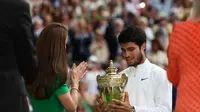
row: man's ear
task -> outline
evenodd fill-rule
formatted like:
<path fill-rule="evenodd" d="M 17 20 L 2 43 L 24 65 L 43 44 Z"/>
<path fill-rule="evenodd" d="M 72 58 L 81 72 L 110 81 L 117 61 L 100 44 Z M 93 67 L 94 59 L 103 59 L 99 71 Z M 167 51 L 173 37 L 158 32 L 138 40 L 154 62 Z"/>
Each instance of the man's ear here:
<path fill-rule="evenodd" d="M 146 43 L 143 43 L 141 47 L 141 50 L 144 51 L 146 50 Z"/>

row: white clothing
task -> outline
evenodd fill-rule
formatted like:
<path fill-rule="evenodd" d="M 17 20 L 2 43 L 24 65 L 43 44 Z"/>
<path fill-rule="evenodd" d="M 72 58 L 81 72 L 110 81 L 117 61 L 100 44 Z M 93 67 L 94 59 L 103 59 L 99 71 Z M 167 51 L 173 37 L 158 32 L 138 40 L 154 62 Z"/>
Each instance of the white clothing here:
<path fill-rule="evenodd" d="M 88 91 L 89 95 L 95 95 L 99 94 L 98 85 L 96 78 L 98 75 L 103 75 L 106 73 L 102 70 L 98 71 L 88 71 L 88 72 L 83 79 L 83 81 L 87 83 L 88 85 Z"/>
<path fill-rule="evenodd" d="M 106 41 L 103 40 L 102 43 L 102 47 L 100 48 L 99 49 L 96 41 L 91 42 L 93 43 L 91 44 L 89 49 L 91 53 L 97 57 L 98 58 L 98 62 L 100 62 L 102 64 L 106 63 L 107 61 L 108 63 L 109 51 Z"/>
<path fill-rule="evenodd" d="M 146 27 L 145 30 L 144 30 L 147 37 L 146 46 L 146 54 L 148 55 L 150 52 L 152 48 L 152 42 L 151 42 L 154 38 L 153 30 L 149 27 Z"/>
<path fill-rule="evenodd" d="M 167 67 L 168 63 L 168 60 L 167 53 L 163 51 L 160 50 L 156 52 L 152 52 L 147 56 L 149 60 L 150 61 L 154 64 L 155 64 L 164 69 L 166 65 Z"/>
<path fill-rule="evenodd" d="M 135 68 L 136 67 L 130 67 L 126 69 L 119 73 L 126 73 L 128 76 L 128 80 L 127 84 L 125 88 L 125 91 L 127 91 L 129 95 L 129 100 L 131 105 L 135 107 L 136 112 L 172 112 L 172 87 L 171 83 L 168 82 L 166 71 L 154 64 L 150 63 L 148 59 L 146 59 L 144 63 L 139 65 Z"/>

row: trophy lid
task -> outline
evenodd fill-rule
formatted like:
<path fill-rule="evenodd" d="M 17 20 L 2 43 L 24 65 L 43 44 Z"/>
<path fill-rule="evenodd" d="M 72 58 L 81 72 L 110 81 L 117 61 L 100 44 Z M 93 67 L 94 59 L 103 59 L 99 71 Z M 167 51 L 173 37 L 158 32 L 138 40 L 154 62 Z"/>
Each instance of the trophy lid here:
<path fill-rule="evenodd" d="M 97 81 L 98 85 L 100 88 L 109 87 L 124 87 L 124 86 L 126 83 L 128 79 L 129 78 L 125 75 L 127 74 L 122 73 L 124 74 L 117 74 L 118 69 L 115 67 L 114 66 L 113 62 L 111 59 L 109 67 L 105 70 L 106 72 L 106 74 L 102 76 L 100 75 L 97 76 Z"/>
<path fill-rule="evenodd" d="M 109 75 L 116 75 L 118 70 L 116 67 L 115 68 L 112 60 L 110 60 L 110 64 L 108 68 L 106 69 L 106 73 Z"/>

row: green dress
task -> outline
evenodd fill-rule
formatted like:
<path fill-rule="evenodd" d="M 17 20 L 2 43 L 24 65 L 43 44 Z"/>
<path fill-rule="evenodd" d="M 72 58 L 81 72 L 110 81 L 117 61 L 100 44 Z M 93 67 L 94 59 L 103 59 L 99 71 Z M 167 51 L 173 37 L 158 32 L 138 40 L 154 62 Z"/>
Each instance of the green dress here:
<path fill-rule="evenodd" d="M 66 93 L 70 92 L 70 90 L 67 86 L 67 84 L 65 84 L 63 85 L 53 93 L 51 97 L 49 99 L 41 100 L 37 100 L 30 96 L 30 99 L 33 109 L 34 112 L 65 112 L 64 106 L 63 106 L 58 98 L 58 96 L 59 96 Z M 58 79 L 56 82 L 59 81 Z"/>

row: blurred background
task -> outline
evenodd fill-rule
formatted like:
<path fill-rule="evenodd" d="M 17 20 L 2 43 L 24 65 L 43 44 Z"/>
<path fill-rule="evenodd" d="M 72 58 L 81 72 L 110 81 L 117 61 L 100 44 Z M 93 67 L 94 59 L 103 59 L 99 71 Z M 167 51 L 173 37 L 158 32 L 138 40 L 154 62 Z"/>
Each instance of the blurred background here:
<path fill-rule="evenodd" d="M 98 95 L 98 89 L 96 79 L 97 74 L 105 74 L 104 70 L 108 67 L 109 60 L 113 60 L 115 65 L 118 69 L 119 72 L 128 67 L 127 66 L 126 62 L 121 56 L 121 52 L 120 47 L 117 41 L 118 36 L 121 31 L 129 25 L 136 25 L 141 27 L 145 32 L 147 36 L 147 43 L 146 54 L 148 59 L 153 63 L 165 69 L 168 64 L 167 52 L 168 44 L 169 37 L 174 25 L 179 22 L 187 20 L 189 15 L 192 4 L 191 0 L 27 0 L 31 5 L 33 42 L 36 43 L 40 33 L 44 27 L 53 22 L 57 22 L 61 23 L 66 26 L 69 32 L 69 40 L 67 44 L 67 50 L 69 69 L 73 63 L 79 64 L 82 61 L 87 61 L 89 64 L 89 71 L 88 73 L 81 82 L 80 91 L 80 103 L 77 112 L 92 112 L 93 106 Z"/>

